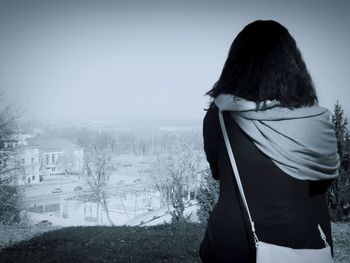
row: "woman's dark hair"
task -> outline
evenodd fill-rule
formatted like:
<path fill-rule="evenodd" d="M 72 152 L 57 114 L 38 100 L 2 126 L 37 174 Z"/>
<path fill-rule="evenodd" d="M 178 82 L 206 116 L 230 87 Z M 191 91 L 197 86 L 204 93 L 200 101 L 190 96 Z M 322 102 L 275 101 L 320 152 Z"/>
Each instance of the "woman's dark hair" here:
<path fill-rule="evenodd" d="M 214 98 L 223 93 L 232 94 L 258 103 L 267 100 L 271 100 L 275 99 L 279 101 L 281 106 L 292 108 L 316 105 L 318 101 L 315 89 L 300 52 L 295 41 L 286 28 L 277 22 L 270 20 L 257 20 L 247 25 L 237 36 L 234 40 L 230 48 L 228 56 L 219 79 L 214 85 L 212 89 L 205 94 Z M 214 106 L 212 101 L 210 106 Z"/>

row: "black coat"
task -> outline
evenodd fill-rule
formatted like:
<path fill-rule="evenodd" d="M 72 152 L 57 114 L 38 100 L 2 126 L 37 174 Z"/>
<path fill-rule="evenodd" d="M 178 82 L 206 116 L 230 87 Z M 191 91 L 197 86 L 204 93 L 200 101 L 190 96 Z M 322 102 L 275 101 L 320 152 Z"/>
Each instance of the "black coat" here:
<path fill-rule="evenodd" d="M 224 112 L 224 119 L 230 142 L 232 147 L 252 218 L 255 223 L 256 232 L 259 239 L 266 242 L 294 248 L 323 248 L 325 245 L 318 231 L 317 224 L 320 224 L 333 251 L 329 213 L 325 197 L 325 193 L 332 180 L 316 181 L 298 180 L 285 173 L 270 160 L 265 154 L 261 152 L 228 114 Z M 208 219 L 206 231 L 200 246 L 200 255 L 203 262 L 255 262 L 255 251 L 249 223 L 245 210 L 241 203 L 239 194 L 225 145 L 218 116 L 218 109 L 214 107 L 208 110 L 204 118 L 203 127 L 204 148 L 212 173 L 213 178 L 220 181 L 220 192 L 219 199 Z"/>

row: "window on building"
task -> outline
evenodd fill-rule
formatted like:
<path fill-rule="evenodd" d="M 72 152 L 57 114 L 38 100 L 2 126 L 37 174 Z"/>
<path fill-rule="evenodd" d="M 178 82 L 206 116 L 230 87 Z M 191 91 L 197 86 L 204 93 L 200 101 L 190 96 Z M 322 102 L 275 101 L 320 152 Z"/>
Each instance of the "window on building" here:
<path fill-rule="evenodd" d="M 56 163 L 55 162 L 55 154 L 52 154 L 52 164 Z"/>
<path fill-rule="evenodd" d="M 32 178 L 28 177 L 28 183 L 30 183 L 31 179 Z"/>
<path fill-rule="evenodd" d="M 32 156 L 31 161 L 32 166 L 34 163 L 34 158 Z"/>
<path fill-rule="evenodd" d="M 35 176 L 33 174 L 32 179 L 33 180 L 35 180 Z"/>
<path fill-rule="evenodd" d="M 24 163 L 25 165 L 25 159 L 23 157 L 21 161 L 23 165 Z"/>
<path fill-rule="evenodd" d="M 46 154 L 46 165 L 50 164 L 49 163 L 49 154 Z"/>

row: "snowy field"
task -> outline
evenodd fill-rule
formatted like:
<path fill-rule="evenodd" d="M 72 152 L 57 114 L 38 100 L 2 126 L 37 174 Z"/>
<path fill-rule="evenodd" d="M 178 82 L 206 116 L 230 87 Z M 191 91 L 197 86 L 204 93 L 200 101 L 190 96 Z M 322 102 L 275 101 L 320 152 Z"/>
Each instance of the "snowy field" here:
<path fill-rule="evenodd" d="M 110 177 L 108 188 L 108 193 L 110 197 L 107 201 L 110 218 L 115 225 L 152 225 L 170 221 L 171 217 L 168 210 L 172 208 L 161 204 L 160 195 L 154 185 L 154 178 L 153 167 L 158 165 L 156 156 L 128 155 L 125 154 L 116 156 L 116 169 Z M 62 226 L 95 225 L 110 225 L 102 206 L 94 202 L 88 202 L 76 199 L 82 191 L 73 191 L 77 186 L 81 186 L 84 190 L 88 191 L 89 187 L 83 179 L 73 176 L 68 177 L 60 176 L 52 176 L 39 184 L 31 187 L 27 192 L 27 198 L 28 214 L 34 223 L 44 220 L 50 221 L 53 225 Z M 185 215 L 192 213 L 191 220 L 198 221 L 195 214 L 196 205 L 192 203 L 185 210 Z M 52 193 L 52 189 L 59 186 L 62 190 L 62 193 Z M 42 193 L 42 198 L 34 199 Z M 44 208 L 45 212 L 40 210 Z"/>

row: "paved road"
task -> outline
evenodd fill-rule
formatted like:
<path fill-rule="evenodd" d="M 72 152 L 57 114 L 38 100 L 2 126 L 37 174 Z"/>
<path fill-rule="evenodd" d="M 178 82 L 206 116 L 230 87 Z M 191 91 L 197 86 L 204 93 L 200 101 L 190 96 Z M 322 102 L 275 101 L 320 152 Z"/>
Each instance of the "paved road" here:
<path fill-rule="evenodd" d="M 59 202 L 61 200 L 77 196 L 82 193 L 88 194 L 93 192 L 87 188 L 89 187 L 83 186 L 84 191 L 74 191 L 74 188 L 79 185 L 75 183 L 70 181 L 71 182 L 61 182 L 61 187 L 63 191 L 59 193 L 52 193 L 52 190 L 57 187 L 57 184 L 42 184 L 33 186 L 26 190 L 25 195 L 25 205 L 29 207 L 32 206 L 46 203 L 46 204 Z M 107 187 L 107 192 L 109 196 L 113 198 L 113 196 L 120 197 L 121 194 L 126 193 L 133 191 L 142 192 L 151 192 L 151 187 L 147 186 L 142 183 L 133 183 L 127 184 Z"/>

